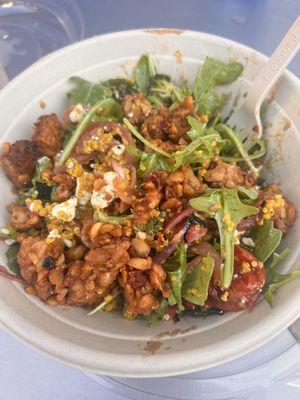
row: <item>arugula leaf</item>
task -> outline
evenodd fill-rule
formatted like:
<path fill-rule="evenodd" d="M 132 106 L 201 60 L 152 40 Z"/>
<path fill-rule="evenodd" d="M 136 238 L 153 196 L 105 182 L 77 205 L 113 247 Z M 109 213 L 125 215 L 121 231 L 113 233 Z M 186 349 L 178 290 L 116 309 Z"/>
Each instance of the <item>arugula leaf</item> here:
<path fill-rule="evenodd" d="M 166 312 L 168 308 L 168 302 L 166 299 L 162 299 L 160 306 L 149 314 L 145 316 L 150 327 L 151 327 L 157 323 L 163 316 Z"/>
<path fill-rule="evenodd" d="M 269 304 L 272 309 L 275 303 L 275 299 L 274 295 L 277 290 L 282 286 L 292 281 L 300 276 L 300 268 L 296 269 L 289 273 L 285 274 L 280 274 L 275 271 L 275 266 L 281 261 L 285 258 L 289 251 L 289 249 L 286 249 L 279 254 L 274 253 L 272 262 L 267 270 L 270 276 L 270 281 L 264 290 L 263 294 L 265 299 Z"/>
<path fill-rule="evenodd" d="M 278 229 L 274 228 L 273 221 L 265 221 L 263 225 L 256 228 L 254 232 L 254 240 L 256 245 L 255 250 L 255 254 L 257 258 L 263 262 L 267 260 L 274 252 L 280 243 L 282 238 L 282 232 Z"/>
<path fill-rule="evenodd" d="M 214 262 L 213 258 L 208 254 L 207 257 L 203 257 L 202 262 L 196 265 L 192 270 L 187 272 L 186 277 L 182 286 L 182 297 L 186 300 L 196 305 L 203 306 L 206 300 L 208 295 L 208 291 L 209 283 L 211 279 L 213 272 L 214 266 Z"/>
<path fill-rule="evenodd" d="M 147 97 L 148 99 L 151 103 L 153 107 L 157 108 L 164 107 L 165 105 L 165 104 L 161 98 L 157 95 L 150 95 Z"/>
<path fill-rule="evenodd" d="M 119 102 L 122 102 L 123 98 L 127 95 L 136 93 L 136 90 L 134 86 L 129 80 L 121 78 L 116 78 L 114 79 L 110 79 L 106 81 L 103 82 L 102 85 L 110 90 L 112 94 L 112 98 Z"/>
<path fill-rule="evenodd" d="M 273 272 L 278 263 L 282 261 L 290 252 L 291 249 L 288 247 L 287 247 L 279 253 L 274 252 L 271 263 L 268 266 L 268 270 L 271 274 Z"/>
<path fill-rule="evenodd" d="M 48 201 L 52 200 L 53 194 L 55 190 L 56 186 L 57 185 L 49 186 L 47 184 L 39 182 L 36 182 L 35 185 L 35 189 L 37 192 L 37 198 L 41 200 Z"/>
<path fill-rule="evenodd" d="M 69 79 L 77 86 L 73 90 L 68 93 L 68 95 L 71 104 L 79 104 L 77 103 L 94 105 L 101 100 L 112 97 L 112 90 L 107 86 L 100 83 L 93 83 L 86 80 L 80 77 L 74 76 Z"/>
<path fill-rule="evenodd" d="M 239 191 L 237 188 L 231 189 L 221 189 L 207 190 L 204 195 L 190 200 L 190 205 L 200 211 L 207 213 L 216 220 L 220 232 L 221 254 L 224 264 L 224 266 L 221 272 L 221 281 L 222 287 L 227 288 L 230 286 L 233 274 L 234 260 L 234 233 L 239 222 L 246 217 L 255 214 L 259 211 L 257 208 L 242 202 L 238 195 Z"/>
<path fill-rule="evenodd" d="M 181 103 L 184 101 L 185 97 L 191 94 L 189 89 L 186 87 L 179 87 L 172 83 L 170 79 L 163 78 L 159 75 L 157 75 L 152 79 L 149 94 L 150 101 L 154 101 L 154 105 L 165 106 L 169 106 L 174 103 Z"/>
<path fill-rule="evenodd" d="M 255 160 L 261 158 L 266 154 L 266 150 L 265 141 L 262 139 L 256 139 L 255 143 L 248 152 L 249 159 L 251 160 Z M 221 154 L 221 159 L 226 162 L 243 162 L 244 158 L 237 155 L 228 155 L 226 150 L 224 147 L 223 151 L 224 155 Z"/>
<path fill-rule="evenodd" d="M 140 141 L 153 150 L 161 157 L 155 158 L 155 162 L 163 168 L 169 168 L 166 170 L 175 170 L 185 164 L 201 163 L 205 158 L 210 157 L 214 154 L 218 147 L 213 145 L 213 141 L 217 142 L 219 148 L 225 143 L 218 133 L 214 133 L 204 136 L 200 137 L 192 142 L 181 151 L 178 151 L 174 153 L 169 153 L 163 150 L 150 142 L 140 134 L 130 122 L 124 117 L 123 121 L 126 126 L 134 136 L 136 136 Z M 162 156 L 173 160 L 174 164 L 169 163 L 163 160 Z M 144 155 L 144 160 L 146 157 Z"/>
<path fill-rule="evenodd" d="M 193 141 L 199 138 L 200 137 L 205 135 L 205 129 L 201 122 L 196 119 L 196 118 L 189 116 L 188 115 L 187 120 L 188 122 L 191 127 L 191 128 L 187 133 L 187 134 L 192 141 Z"/>
<path fill-rule="evenodd" d="M 172 154 L 169 153 L 154 145 L 141 135 L 129 121 L 128 119 L 124 118 L 123 121 L 126 126 L 134 136 L 136 136 L 140 141 L 153 150 L 157 153 L 168 158 L 173 158 Z"/>
<path fill-rule="evenodd" d="M 27 198 L 36 199 L 37 199 L 38 195 L 38 191 L 33 187 L 30 188 L 22 189 L 18 191 L 18 196 L 17 203 L 20 205 L 24 205 Z"/>
<path fill-rule="evenodd" d="M 239 186 L 235 189 L 237 189 L 240 196 L 240 197 L 252 200 L 256 200 L 258 197 L 258 192 L 256 189 L 252 188 L 248 188 L 241 186 Z"/>
<path fill-rule="evenodd" d="M 224 142 L 217 133 L 204 136 L 200 137 L 189 144 L 181 151 L 178 151 L 172 155 L 175 161 L 174 169 L 177 169 L 183 165 L 188 164 L 200 163 L 205 159 L 214 155 L 216 150 L 224 145 Z M 212 142 L 216 142 L 219 146 L 214 146 Z"/>
<path fill-rule="evenodd" d="M 159 216 L 155 218 L 152 218 L 147 224 L 138 226 L 137 229 L 138 231 L 142 231 L 147 233 L 152 236 L 154 236 L 158 231 L 162 230 L 163 225 L 163 221 L 164 221 L 162 217 L 166 216 L 164 212 L 161 212 Z"/>
<path fill-rule="evenodd" d="M 121 121 L 123 117 L 123 114 L 121 106 L 116 100 L 112 99 L 106 99 L 103 103 L 103 104 L 91 118 L 90 121 L 91 123 L 106 120 L 111 120 L 117 122 Z"/>
<path fill-rule="evenodd" d="M 243 70 L 243 65 L 235 62 L 227 64 L 209 57 L 207 57 L 203 65 L 199 68 L 194 85 L 194 93 L 196 109 L 197 113 L 213 115 L 220 108 L 223 103 L 223 99 L 219 96 L 213 93 L 213 89 L 218 85 L 225 85 L 233 82 L 239 77 Z"/>
<path fill-rule="evenodd" d="M 175 302 L 174 304 L 178 304 L 180 310 L 184 309 L 182 301 L 181 291 L 186 272 L 187 256 L 187 248 L 183 241 L 181 242 L 178 247 L 175 253 L 174 257 L 178 265 L 178 269 L 173 271 L 168 272 L 168 280 L 170 284 Z"/>
<path fill-rule="evenodd" d="M 143 176 L 148 175 L 150 172 L 155 171 L 172 171 L 172 165 L 164 158 L 154 153 L 148 153 L 142 152 L 140 159 L 140 163 L 138 171 L 138 175 Z"/>
<path fill-rule="evenodd" d="M 217 114 L 213 117 L 213 118 L 208 121 L 207 125 L 209 128 L 213 128 L 221 122 L 221 117 L 219 113 Z"/>
<path fill-rule="evenodd" d="M 139 167 L 137 171 L 137 176 L 142 177 L 147 176 L 150 172 L 155 171 L 169 171 L 169 172 L 173 170 L 173 166 L 166 158 L 159 155 L 155 153 L 148 153 L 141 150 L 135 147 L 127 146 L 127 150 L 133 154 L 140 159 Z"/>
<path fill-rule="evenodd" d="M 7 260 L 7 264 L 10 271 L 16 275 L 20 275 L 20 269 L 19 265 L 17 261 L 17 257 L 19 250 L 20 246 L 20 242 L 16 242 L 9 246 L 9 247 L 5 254 L 6 254 Z"/>
<path fill-rule="evenodd" d="M 95 114 L 100 114 L 107 111 L 106 107 L 112 107 L 112 102 L 117 103 L 111 99 L 105 99 L 98 102 L 91 108 L 89 112 L 86 113 L 81 121 L 77 126 L 64 148 L 62 153 L 58 161 L 58 165 L 63 165 L 68 158 L 73 149 L 84 130 L 85 130 L 91 121 Z"/>
<path fill-rule="evenodd" d="M 121 293 L 121 291 L 117 290 L 114 293 L 109 296 L 108 297 L 107 295 L 108 299 L 103 301 L 86 315 L 90 316 L 94 314 L 99 311 L 103 310 L 106 306 L 118 297 Z"/>
<path fill-rule="evenodd" d="M 134 76 L 137 87 L 139 91 L 145 94 L 147 94 L 150 87 L 151 82 L 151 78 L 156 75 L 156 71 L 155 67 L 153 63 L 152 57 L 150 54 L 146 54 L 141 56 L 135 68 L 134 72 Z"/>
<path fill-rule="evenodd" d="M 46 169 L 51 161 L 49 157 L 45 156 L 43 156 L 37 160 L 36 167 L 36 169 L 34 177 L 32 179 L 33 184 L 35 184 L 37 182 L 43 182 L 42 175 L 42 174 Z"/>
<path fill-rule="evenodd" d="M 246 162 L 250 169 L 256 177 L 259 175 L 261 168 L 256 168 L 252 161 L 239 136 L 235 131 L 226 125 L 224 124 L 220 124 L 215 127 L 215 128 L 221 135 L 224 138 L 230 141 L 236 150 L 241 156 L 242 160 Z"/>
<path fill-rule="evenodd" d="M 123 121 L 131 133 L 147 146 L 157 153 L 157 157 L 153 157 L 151 161 L 155 163 L 161 170 L 173 171 L 181 167 L 182 165 L 199 163 L 206 158 L 211 157 L 225 144 L 225 142 L 218 133 L 211 133 L 211 134 L 199 137 L 188 145 L 182 150 L 175 153 L 168 153 L 150 142 L 140 134 L 130 122 L 125 117 Z M 149 153 L 145 153 L 145 155 L 131 148 L 130 152 L 133 152 L 145 161 L 147 154 L 149 157 Z M 168 158 L 173 160 L 173 164 L 164 159 Z M 146 163 L 148 164 L 150 160 Z"/>
<path fill-rule="evenodd" d="M 112 224 L 116 224 L 125 225 L 128 220 L 128 219 L 132 218 L 132 215 L 124 216 L 110 216 L 99 210 L 98 210 L 94 212 L 94 219 L 97 221 L 104 222 Z"/>
<path fill-rule="evenodd" d="M 1 229 L 0 230 L 0 238 L 5 239 L 17 240 L 17 232 L 13 226 L 12 225 L 8 225 Z"/>
<path fill-rule="evenodd" d="M 223 314 L 223 312 L 219 310 L 212 308 L 204 309 L 196 307 L 197 308 L 191 309 L 186 309 L 182 312 L 186 315 L 191 316 L 197 318 L 201 318 L 203 319 L 211 315 L 219 315 L 219 316 Z"/>

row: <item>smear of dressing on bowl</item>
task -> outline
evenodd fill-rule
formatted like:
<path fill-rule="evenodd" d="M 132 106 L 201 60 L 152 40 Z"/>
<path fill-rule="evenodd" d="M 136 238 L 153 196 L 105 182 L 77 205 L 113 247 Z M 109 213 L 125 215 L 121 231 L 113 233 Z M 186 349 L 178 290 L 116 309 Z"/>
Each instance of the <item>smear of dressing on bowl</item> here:
<path fill-rule="evenodd" d="M 172 329 L 174 330 L 164 331 L 158 334 L 153 337 L 153 340 L 156 340 L 161 339 L 167 337 L 173 337 L 181 335 L 191 331 L 197 329 L 197 325 L 193 325 L 188 328 L 184 329 L 180 328 Z"/>
<path fill-rule="evenodd" d="M 185 32 L 186 31 L 181 29 L 167 28 L 160 28 L 156 29 L 148 29 L 144 30 L 144 32 L 154 34 L 161 35 L 172 34 L 179 35 Z"/>
<path fill-rule="evenodd" d="M 145 346 L 141 348 L 144 356 L 148 356 L 156 354 L 157 351 L 161 348 L 162 344 L 161 340 L 159 339 L 175 337 L 184 334 L 193 330 L 197 329 L 197 325 L 193 325 L 185 329 L 179 328 L 167 331 L 164 331 L 154 336 L 153 336 L 152 340 L 148 341 Z M 166 350 L 170 350 L 172 346 L 168 346 L 163 349 Z M 184 341 L 183 338 L 182 341 Z"/>
<path fill-rule="evenodd" d="M 142 348 L 143 354 L 144 356 L 148 356 L 155 355 L 157 351 L 161 348 L 162 343 L 160 341 L 150 340 L 152 341 L 148 341 L 144 347 Z"/>

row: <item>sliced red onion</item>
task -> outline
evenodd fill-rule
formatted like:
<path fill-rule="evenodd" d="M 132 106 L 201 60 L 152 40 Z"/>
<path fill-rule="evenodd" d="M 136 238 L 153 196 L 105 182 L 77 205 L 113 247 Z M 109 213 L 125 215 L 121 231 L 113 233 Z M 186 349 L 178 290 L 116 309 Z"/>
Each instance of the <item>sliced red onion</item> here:
<path fill-rule="evenodd" d="M 83 132 L 77 142 L 75 147 L 72 152 L 72 153 L 76 153 L 81 151 L 84 143 L 85 141 L 90 140 L 94 137 L 92 136 L 96 136 L 98 130 L 102 128 L 104 130 L 102 122 L 93 122 L 95 123 L 91 123 Z"/>
<path fill-rule="evenodd" d="M 135 147 L 136 145 L 135 141 L 128 130 L 123 127 L 119 127 L 120 129 L 120 135 L 124 144 L 129 144 Z"/>
<path fill-rule="evenodd" d="M 262 218 L 263 214 L 264 213 L 260 210 L 258 213 L 247 217 L 241 220 L 239 224 L 237 226 L 237 230 L 241 232 L 246 231 L 252 230 L 253 229 L 257 226 L 259 222 Z"/>
<path fill-rule="evenodd" d="M 164 229 L 164 231 L 170 230 L 171 229 L 180 223 L 183 219 L 192 214 L 196 212 L 197 210 L 192 207 L 189 207 L 173 217 L 165 226 Z"/>
<path fill-rule="evenodd" d="M 123 167 L 115 160 L 113 159 L 111 160 L 113 169 L 118 175 L 121 179 L 123 181 L 127 180 L 126 179 L 125 174 Z"/>
<path fill-rule="evenodd" d="M 75 106 L 73 105 L 74 106 L 70 106 L 65 109 L 64 110 L 61 115 L 60 119 L 64 127 L 67 127 L 72 125 L 72 123 L 69 116 L 72 111 L 73 110 Z"/>
<path fill-rule="evenodd" d="M 137 180 L 137 176 L 136 169 L 133 165 L 131 168 L 131 186 L 135 186 Z"/>
<path fill-rule="evenodd" d="M 177 233 L 175 233 L 175 234 L 168 245 L 160 251 L 153 257 L 153 261 L 156 263 L 161 264 L 165 262 L 168 257 L 172 254 L 181 241 L 188 228 L 188 224 L 187 221 L 183 221 L 182 225 L 179 229 Z"/>
<path fill-rule="evenodd" d="M 207 228 L 197 224 L 192 224 L 188 230 L 185 236 L 186 241 L 190 244 L 191 243 L 198 240 L 204 236 L 205 236 L 207 232 Z"/>
<path fill-rule="evenodd" d="M 62 174 L 66 172 L 66 166 L 64 165 L 60 165 L 62 166 L 58 166 L 53 169 L 54 174 Z"/>
<path fill-rule="evenodd" d="M 20 277 L 12 274 L 3 266 L 0 266 L 0 276 L 1 276 L 9 280 L 18 282 L 19 283 L 24 284 L 24 280 Z"/>
<path fill-rule="evenodd" d="M 96 135 L 98 130 L 102 128 L 105 133 L 109 132 L 114 131 L 118 133 L 121 137 L 124 144 L 129 144 L 135 147 L 135 141 L 127 130 L 119 124 L 111 121 L 101 121 L 95 122 L 90 124 L 87 129 L 85 129 L 78 140 L 76 145 L 71 154 L 72 156 L 76 158 L 80 155 L 82 147 L 84 142 L 91 139 Z M 95 151 L 88 155 L 83 155 L 87 158 L 88 156 L 90 160 L 94 158 L 98 153 Z"/>

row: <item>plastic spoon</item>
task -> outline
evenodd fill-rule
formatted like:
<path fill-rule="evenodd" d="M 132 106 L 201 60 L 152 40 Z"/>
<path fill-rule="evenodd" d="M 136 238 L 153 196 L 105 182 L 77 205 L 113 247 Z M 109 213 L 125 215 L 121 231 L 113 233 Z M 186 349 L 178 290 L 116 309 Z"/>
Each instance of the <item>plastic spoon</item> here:
<path fill-rule="evenodd" d="M 250 88 L 243 104 L 232 114 L 227 122 L 229 125 L 244 133 L 246 138 L 250 138 L 255 134 L 257 138 L 261 138 L 263 129 L 260 117 L 260 109 L 263 101 L 266 97 L 272 87 L 276 82 L 281 74 L 296 54 L 300 47 L 300 15 L 298 17 L 282 40 L 273 54 L 268 61 L 263 67 L 253 82 Z"/>

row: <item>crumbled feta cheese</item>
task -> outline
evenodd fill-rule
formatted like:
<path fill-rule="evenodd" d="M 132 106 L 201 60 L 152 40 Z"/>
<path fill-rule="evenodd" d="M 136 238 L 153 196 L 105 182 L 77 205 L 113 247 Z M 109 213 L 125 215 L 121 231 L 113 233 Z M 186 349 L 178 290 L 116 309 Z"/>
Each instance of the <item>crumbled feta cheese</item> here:
<path fill-rule="evenodd" d="M 10 231 L 6 228 L 2 228 L 0 231 L 1 233 L 5 235 L 9 235 L 10 233 Z"/>
<path fill-rule="evenodd" d="M 59 161 L 60 158 L 63 152 L 64 151 L 60 151 L 56 153 L 54 157 L 55 162 L 56 161 Z"/>
<path fill-rule="evenodd" d="M 103 209 L 107 207 L 116 197 L 116 194 L 115 189 L 113 183 L 114 178 L 118 176 L 117 175 L 114 171 L 109 171 L 104 174 L 103 178 L 106 184 L 104 187 L 102 187 L 100 191 L 93 190 L 92 196 L 91 199 L 91 203 L 94 208 L 99 208 Z"/>
<path fill-rule="evenodd" d="M 48 235 L 48 237 L 54 238 L 58 238 L 59 237 L 59 233 L 58 229 L 54 229 L 50 231 Z"/>
<path fill-rule="evenodd" d="M 83 174 L 77 177 L 77 181 L 75 193 L 80 205 L 85 205 L 90 201 L 92 194 L 93 186 L 95 178 L 93 174 L 87 172 L 83 172 Z"/>
<path fill-rule="evenodd" d="M 245 231 L 241 231 L 235 230 L 234 233 L 234 243 L 236 244 L 240 244 L 240 237 L 244 232 Z"/>
<path fill-rule="evenodd" d="M 83 191 L 82 195 L 79 199 L 79 204 L 81 205 L 85 205 L 90 201 L 92 194 L 90 192 L 84 191 Z"/>
<path fill-rule="evenodd" d="M 73 220 L 75 217 L 76 211 L 76 207 L 78 203 L 78 202 L 77 198 L 73 197 L 66 201 L 61 203 L 54 206 L 51 212 L 52 216 L 60 220 L 65 222 L 69 222 Z"/>
<path fill-rule="evenodd" d="M 86 190 L 82 190 L 82 180 L 81 178 L 77 178 L 77 182 L 75 194 L 78 199 L 79 204 L 81 205 L 85 205 L 90 201 L 92 194 L 92 193 Z"/>
<path fill-rule="evenodd" d="M 74 245 L 73 244 L 72 240 L 68 239 L 64 239 L 64 242 L 67 247 L 70 248 Z"/>
<path fill-rule="evenodd" d="M 107 188 L 110 189 L 112 188 L 109 186 L 105 186 L 99 191 L 94 190 L 91 199 L 91 203 L 94 208 L 99 208 L 103 209 L 109 206 L 109 205 L 116 197 L 116 195 L 114 191 L 107 191 Z"/>
<path fill-rule="evenodd" d="M 121 144 L 119 144 L 115 146 L 112 149 L 112 151 L 115 155 L 120 156 L 125 152 L 125 145 Z"/>
<path fill-rule="evenodd" d="M 76 123 L 80 122 L 83 117 L 85 112 L 84 108 L 81 103 L 78 103 L 72 110 L 69 115 L 69 118 L 72 123 Z"/>
<path fill-rule="evenodd" d="M 43 156 L 37 159 L 37 164 L 43 164 L 43 163 L 48 161 L 49 159 L 47 156 Z"/>
<path fill-rule="evenodd" d="M 136 233 L 136 237 L 141 239 L 144 240 L 148 237 L 147 236 L 145 232 L 139 231 Z"/>
<path fill-rule="evenodd" d="M 8 246 L 9 246 L 15 243 L 16 241 L 12 239 L 7 239 L 3 242 Z"/>
<path fill-rule="evenodd" d="M 243 237 L 245 238 L 242 238 L 243 245 L 244 244 L 247 246 L 251 247 L 255 247 L 255 243 L 252 238 L 248 237 Z"/>
<path fill-rule="evenodd" d="M 47 237 L 50 238 L 58 238 L 60 237 L 58 229 L 54 229 L 50 231 Z"/>
<path fill-rule="evenodd" d="M 30 201 L 28 198 L 28 202 L 26 202 L 27 207 L 29 203 L 29 210 L 32 212 L 39 212 L 42 206 L 42 204 L 40 200 L 36 200 Z"/>
<path fill-rule="evenodd" d="M 91 138 L 91 140 L 99 141 L 100 139 L 100 137 L 99 136 L 95 134 L 95 136 L 94 134 Z"/>
<path fill-rule="evenodd" d="M 112 171 L 108 171 L 110 172 L 106 172 L 103 176 L 103 178 L 106 184 L 110 186 L 114 187 L 113 185 L 113 181 L 116 176 L 117 178 L 117 174 L 114 172 Z"/>
<path fill-rule="evenodd" d="M 110 203 L 109 201 L 105 199 L 105 193 L 102 193 L 102 191 L 98 191 L 94 190 L 92 194 L 91 201 L 92 206 L 95 208 L 99 208 L 103 209 L 107 207 Z"/>

